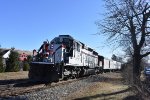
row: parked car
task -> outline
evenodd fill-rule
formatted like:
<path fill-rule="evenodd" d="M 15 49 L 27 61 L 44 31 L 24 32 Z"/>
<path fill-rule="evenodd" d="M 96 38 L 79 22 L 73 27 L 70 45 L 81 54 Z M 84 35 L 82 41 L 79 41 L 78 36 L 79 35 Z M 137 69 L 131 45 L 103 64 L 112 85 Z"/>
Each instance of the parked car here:
<path fill-rule="evenodd" d="M 150 80 L 150 66 L 147 66 L 146 68 L 145 66 L 144 73 L 146 77 L 146 79 Z"/>

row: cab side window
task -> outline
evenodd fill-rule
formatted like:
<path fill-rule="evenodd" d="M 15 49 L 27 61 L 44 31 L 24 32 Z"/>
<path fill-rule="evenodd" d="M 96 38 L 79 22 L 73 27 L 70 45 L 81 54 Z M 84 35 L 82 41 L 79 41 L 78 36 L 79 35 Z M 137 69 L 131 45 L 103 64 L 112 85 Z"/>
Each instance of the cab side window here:
<path fill-rule="evenodd" d="M 81 44 L 77 43 L 77 51 L 80 52 L 80 45 Z"/>

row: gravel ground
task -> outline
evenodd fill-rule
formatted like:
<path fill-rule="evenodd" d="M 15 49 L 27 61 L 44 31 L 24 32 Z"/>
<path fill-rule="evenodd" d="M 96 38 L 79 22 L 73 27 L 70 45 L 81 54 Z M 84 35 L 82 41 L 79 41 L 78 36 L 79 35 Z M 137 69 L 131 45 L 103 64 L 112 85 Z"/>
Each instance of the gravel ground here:
<path fill-rule="evenodd" d="M 101 78 L 100 77 L 96 78 L 94 77 L 96 76 L 90 76 L 86 79 L 80 80 L 75 82 L 64 84 L 66 85 L 63 85 L 52 87 L 48 89 L 45 89 L 43 90 L 30 93 L 27 93 L 23 95 L 12 97 L 7 98 L 5 99 L 12 100 L 19 100 L 17 99 L 26 100 L 62 100 L 62 97 L 65 97 L 69 95 L 69 94 L 79 90 L 79 89 L 90 86 L 94 81 L 101 80 Z M 1 98 L 0 100 L 2 100 Z"/>

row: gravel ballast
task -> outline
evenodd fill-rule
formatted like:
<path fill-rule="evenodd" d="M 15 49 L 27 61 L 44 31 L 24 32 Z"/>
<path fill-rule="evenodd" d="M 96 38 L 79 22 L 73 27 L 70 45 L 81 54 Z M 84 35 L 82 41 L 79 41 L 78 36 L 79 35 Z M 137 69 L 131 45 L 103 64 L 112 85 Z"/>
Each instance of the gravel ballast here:
<path fill-rule="evenodd" d="M 24 100 L 62 100 L 62 98 L 67 96 L 71 93 L 75 92 L 82 88 L 87 87 L 91 85 L 92 85 L 92 83 L 96 81 L 100 81 L 102 78 L 101 79 L 100 75 L 93 75 L 95 76 L 90 76 L 84 79 L 69 83 L 67 83 L 63 85 L 59 85 L 54 87 L 50 87 L 43 90 L 33 92 L 29 93 L 25 93 L 24 95 L 15 96 L 6 98 L 0 98 L 0 100 L 6 99 L 11 100 L 19 100 L 17 99 L 21 100 L 19 99 Z"/>

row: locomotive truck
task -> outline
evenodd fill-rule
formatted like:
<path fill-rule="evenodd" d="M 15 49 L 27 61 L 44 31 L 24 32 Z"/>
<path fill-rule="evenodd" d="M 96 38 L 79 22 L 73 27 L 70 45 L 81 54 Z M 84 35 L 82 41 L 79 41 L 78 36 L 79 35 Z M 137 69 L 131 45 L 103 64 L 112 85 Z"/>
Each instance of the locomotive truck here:
<path fill-rule="evenodd" d="M 74 39 L 72 36 L 68 35 L 58 35 L 60 36 L 56 37 L 51 41 L 44 41 L 39 50 L 33 50 L 33 61 L 30 63 L 29 78 L 30 79 L 37 81 L 50 82 L 56 82 L 60 80 L 60 79 L 75 78 L 86 75 L 98 73 L 103 73 L 101 72 L 106 71 L 112 69 L 117 69 L 121 67 L 116 66 L 114 62 L 112 65 L 110 60 L 108 60 L 106 61 L 104 57 L 100 55 L 93 49 L 87 46 L 83 43 Z M 106 66 L 104 65 L 105 63 L 106 65 Z"/>

